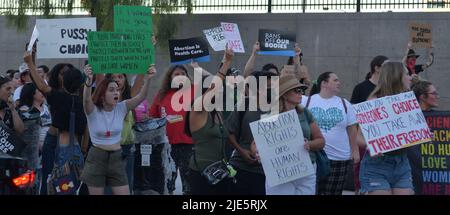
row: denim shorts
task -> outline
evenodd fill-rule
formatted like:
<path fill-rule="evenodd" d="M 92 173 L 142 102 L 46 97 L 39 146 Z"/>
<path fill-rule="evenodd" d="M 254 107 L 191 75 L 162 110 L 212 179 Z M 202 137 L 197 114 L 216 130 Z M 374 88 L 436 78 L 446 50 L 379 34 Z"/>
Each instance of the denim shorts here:
<path fill-rule="evenodd" d="M 378 157 L 371 157 L 368 155 L 364 156 L 363 160 L 361 161 L 360 168 L 360 172 L 359 176 L 361 185 L 361 193 L 371 192 L 379 190 L 390 190 L 395 188 L 406 189 L 413 189 L 411 169 L 408 158 L 406 153 L 401 153 L 403 154 L 393 156 L 389 155 L 385 155 Z"/>

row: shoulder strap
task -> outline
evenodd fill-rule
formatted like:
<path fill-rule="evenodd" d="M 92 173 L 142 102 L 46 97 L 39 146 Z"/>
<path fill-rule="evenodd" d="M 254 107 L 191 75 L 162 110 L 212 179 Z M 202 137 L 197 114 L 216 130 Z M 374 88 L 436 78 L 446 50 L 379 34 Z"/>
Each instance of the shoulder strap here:
<path fill-rule="evenodd" d="M 341 100 L 343 104 L 346 115 L 347 113 L 347 106 L 345 101 L 344 98 L 341 98 Z"/>
<path fill-rule="evenodd" d="M 308 108 L 309 105 L 311 100 L 312 95 L 308 97 L 307 102 L 305 108 Z"/>

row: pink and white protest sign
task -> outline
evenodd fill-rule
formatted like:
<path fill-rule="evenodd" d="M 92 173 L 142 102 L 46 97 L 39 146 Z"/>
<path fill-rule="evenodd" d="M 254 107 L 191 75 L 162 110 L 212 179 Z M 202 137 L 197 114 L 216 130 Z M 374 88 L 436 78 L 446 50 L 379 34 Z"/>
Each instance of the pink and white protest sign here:
<path fill-rule="evenodd" d="M 371 156 L 404 148 L 431 141 L 432 135 L 416 98 L 413 92 L 408 92 L 395 95 L 383 97 L 375 100 L 368 101 L 354 105 L 353 106 L 356 112 L 357 119 Z"/>
<path fill-rule="evenodd" d="M 231 48 L 234 52 L 239 53 L 245 53 L 244 47 L 243 44 L 239 30 L 238 25 L 234 23 L 228 23 L 222 22 L 221 24 L 223 31 L 223 33 L 227 41 L 228 47 L 229 48 Z"/>

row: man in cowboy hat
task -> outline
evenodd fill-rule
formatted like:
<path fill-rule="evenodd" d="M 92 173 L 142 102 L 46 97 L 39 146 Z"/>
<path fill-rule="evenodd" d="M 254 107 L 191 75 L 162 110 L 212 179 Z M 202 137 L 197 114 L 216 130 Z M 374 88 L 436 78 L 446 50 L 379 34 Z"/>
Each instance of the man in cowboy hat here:
<path fill-rule="evenodd" d="M 434 61 L 434 54 L 432 51 L 433 46 L 429 51 L 428 49 L 429 56 L 429 60 L 427 63 L 423 64 L 416 65 L 416 59 L 421 55 L 417 55 L 413 49 L 411 49 L 411 43 L 408 43 L 408 46 L 405 57 L 404 57 L 403 61 L 409 72 L 409 75 L 416 75 L 424 71 L 424 70 L 432 65 Z"/>

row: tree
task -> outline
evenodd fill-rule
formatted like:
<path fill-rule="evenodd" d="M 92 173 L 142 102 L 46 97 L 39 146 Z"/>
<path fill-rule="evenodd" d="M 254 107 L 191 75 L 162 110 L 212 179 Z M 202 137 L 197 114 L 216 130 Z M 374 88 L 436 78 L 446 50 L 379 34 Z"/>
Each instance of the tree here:
<path fill-rule="evenodd" d="M 69 15 L 73 13 L 74 5 L 80 5 L 82 10 L 84 10 L 92 16 L 97 18 L 97 28 L 100 31 L 113 31 L 113 5 L 128 5 L 151 6 L 153 14 L 154 31 L 159 39 L 159 45 L 163 46 L 167 46 L 167 40 L 173 36 L 177 32 L 179 23 L 179 17 L 172 14 L 185 8 L 187 14 L 191 14 L 195 0 L 155 0 L 151 1 L 145 0 L 18 0 L 14 1 L 2 1 L 3 7 L 8 10 L 4 13 L 8 18 L 8 24 L 15 27 L 19 30 L 24 30 L 28 23 L 29 14 L 38 15 L 42 15 L 48 18 L 55 16 L 56 13 L 61 13 Z"/>

